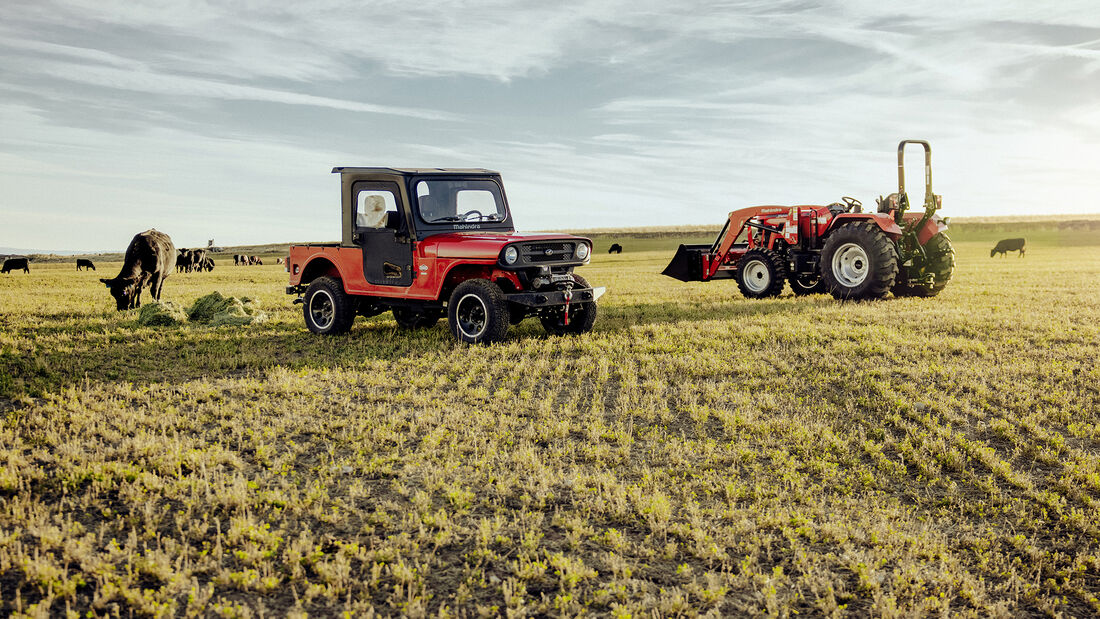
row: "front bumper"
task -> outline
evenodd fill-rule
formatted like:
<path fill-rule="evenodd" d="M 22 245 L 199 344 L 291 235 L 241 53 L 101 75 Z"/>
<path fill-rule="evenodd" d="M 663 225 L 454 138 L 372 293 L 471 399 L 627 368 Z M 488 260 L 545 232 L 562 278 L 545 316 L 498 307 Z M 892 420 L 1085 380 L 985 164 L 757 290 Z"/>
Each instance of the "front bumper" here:
<path fill-rule="evenodd" d="M 595 288 L 576 288 L 571 290 L 571 296 L 567 298 L 567 291 L 560 290 L 508 293 L 503 296 L 509 302 L 534 308 L 566 305 L 574 303 L 596 302 L 606 291 L 606 287 L 597 287 Z"/>

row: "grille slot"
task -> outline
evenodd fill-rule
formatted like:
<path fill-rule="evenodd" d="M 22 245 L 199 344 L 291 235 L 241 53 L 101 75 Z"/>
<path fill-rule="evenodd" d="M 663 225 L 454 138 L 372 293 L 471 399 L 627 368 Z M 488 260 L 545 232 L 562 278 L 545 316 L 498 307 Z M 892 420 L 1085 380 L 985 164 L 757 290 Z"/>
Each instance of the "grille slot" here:
<path fill-rule="evenodd" d="M 575 242 L 539 242 L 522 244 L 519 247 L 523 262 L 531 264 L 541 264 L 574 260 Z"/>

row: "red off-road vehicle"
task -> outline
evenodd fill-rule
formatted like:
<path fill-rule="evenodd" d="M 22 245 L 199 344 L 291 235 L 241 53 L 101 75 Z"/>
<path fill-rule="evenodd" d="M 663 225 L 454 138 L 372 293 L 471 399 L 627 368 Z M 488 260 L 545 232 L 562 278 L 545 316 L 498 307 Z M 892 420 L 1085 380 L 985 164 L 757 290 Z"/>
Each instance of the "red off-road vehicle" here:
<path fill-rule="evenodd" d="M 593 288 L 572 270 L 589 262 L 592 246 L 589 239 L 563 234 L 517 235 L 499 173 L 482 169 L 413 169 L 337 167 L 332 172 L 341 174 L 342 242 L 291 246 L 286 264 L 290 278 L 286 293 L 299 295 L 307 328 L 320 335 L 348 332 L 356 315 L 373 316 L 389 310 L 402 328 L 432 327 L 446 312 L 453 336 L 466 343 L 489 343 L 504 339 L 508 326 L 533 315 L 539 318 L 547 331 L 554 334 L 583 333 L 592 329 L 603 288 Z"/>

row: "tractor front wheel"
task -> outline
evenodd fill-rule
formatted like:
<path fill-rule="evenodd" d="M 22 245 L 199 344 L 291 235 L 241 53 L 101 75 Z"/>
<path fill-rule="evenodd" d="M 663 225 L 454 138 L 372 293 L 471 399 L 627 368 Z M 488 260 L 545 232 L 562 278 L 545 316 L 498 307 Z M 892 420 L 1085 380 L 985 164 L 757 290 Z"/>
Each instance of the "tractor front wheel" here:
<path fill-rule="evenodd" d="M 451 295 L 448 305 L 448 319 L 451 331 L 455 338 L 463 342 L 473 344 L 488 344 L 501 341 L 505 338 L 509 324 L 510 315 L 503 292 L 498 285 L 486 279 L 472 279 L 459 284 Z"/>
<path fill-rule="evenodd" d="M 830 233 L 823 247 L 820 265 L 823 279 L 831 294 L 837 299 L 881 299 L 893 288 L 898 271 L 897 253 L 889 237 L 874 223 L 863 221 L 841 226 Z"/>
<path fill-rule="evenodd" d="M 782 292 L 787 275 L 786 262 L 782 256 L 774 251 L 762 249 L 748 250 L 737 263 L 735 277 L 741 292 L 746 298 L 762 298 L 778 296 Z"/>
<path fill-rule="evenodd" d="M 952 277 L 955 266 L 955 253 L 949 238 L 943 233 L 937 233 L 923 246 L 927 257 L 924 267 L 919 271 L 925 275 L 931 274 L 934 278 L 932 284 L 922 284 L 910 285 L 900 282 L 895 285 L 892 291 L 897 296 L 933 297 L 940 293 L 946 286 Z"/>

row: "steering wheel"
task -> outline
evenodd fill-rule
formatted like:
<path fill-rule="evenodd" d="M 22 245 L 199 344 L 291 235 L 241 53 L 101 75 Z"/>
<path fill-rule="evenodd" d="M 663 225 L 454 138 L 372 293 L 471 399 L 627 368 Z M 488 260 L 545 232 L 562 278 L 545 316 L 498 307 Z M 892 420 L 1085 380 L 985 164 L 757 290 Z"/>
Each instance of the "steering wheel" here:
<path fill-rule="evenodd" d="M 472 215 L 476 215 L 479 221 L 485 218 L 480 211 L 476 210 L 471 210 L 457 216 L 462 221 L 466 221 Z"/>
<path fill-rule="evenodd" d="M 846 196 L 841 198 L 844 203 L 848 207 L 846 212 L 855 213 L 862 213 L 862 203 L 858 200 L 851 197 Z"/>

